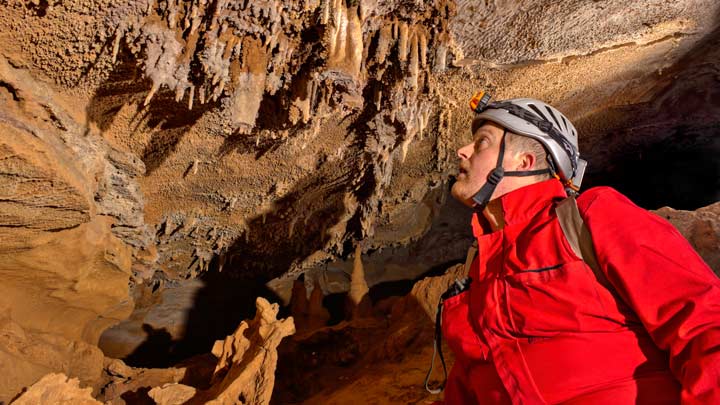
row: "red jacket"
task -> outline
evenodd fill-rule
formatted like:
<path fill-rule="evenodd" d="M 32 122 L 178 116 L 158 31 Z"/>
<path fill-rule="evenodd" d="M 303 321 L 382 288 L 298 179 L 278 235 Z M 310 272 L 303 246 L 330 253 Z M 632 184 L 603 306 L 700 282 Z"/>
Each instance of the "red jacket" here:
<path fill-rule="evenodd" d="M 673 226 L 661 218 L 638 207 L 613 189 L 605 187 L 590 189 L 577 198 L 579 210 L 591 232 L 599 264 L 612 287 L 604 288 L 589 267 L 575 255 L 565 239 L 554 211 L 555 204 L 566 197 L 562 184 L 553 179 L 516 190 L 501 197 L 505 226 L 500 231 L 486 232 L 477 217 L 473 216 L 473 229 L 478 241 L 479 253 L 468 274 L 473 280 L 468 290 L 445 301 L 442 322 L 443 334 L 456 358 L 448 379 L 445 395 L 446 404 L 553 403 L 579 404 L 686 403 L 720 404 L 720 281 Z"/>

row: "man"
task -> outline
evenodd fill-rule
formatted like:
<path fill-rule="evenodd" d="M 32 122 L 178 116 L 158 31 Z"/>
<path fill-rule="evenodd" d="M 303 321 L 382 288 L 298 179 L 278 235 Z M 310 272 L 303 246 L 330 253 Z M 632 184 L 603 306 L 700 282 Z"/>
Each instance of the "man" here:
<path fill-rule="evenodd" d="M 468 283 L 443 297 L 442 332 L 456 358 L 445 388 L 445 404 L 546 403 L 592 404 L 720 403 L 720 281 L 680 234 L 668 222 L 640 208 L 612 188 L 600 187 L 583 192 L 576 200 L 579 213 L 590 232 L 597 272 L 575 254 L 562 230 L 555 208 L 579 187 L 585 166 L 577 150 L 577 133 L 571 122 L 555 108 L 534 99 L 516 99 L 488 104 L 489 97 L 478 95 L 470 103 L 475 112 L 472 141 L 458 150 L 460 172 L 451 192 L 455 198 L 476 209 L 471 225 L 478 242 L 478 255 L 470 266 Z"/>

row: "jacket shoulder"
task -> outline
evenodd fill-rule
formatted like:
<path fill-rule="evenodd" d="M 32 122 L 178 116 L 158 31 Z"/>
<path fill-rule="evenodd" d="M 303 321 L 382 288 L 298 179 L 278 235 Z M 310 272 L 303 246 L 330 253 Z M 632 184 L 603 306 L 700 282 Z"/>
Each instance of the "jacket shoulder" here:
<path fill-rule="evenodd" d="M 586 214 L 588 210 L 599 205 L 604 206 L 627 207 L 638 208 L 634 203 L 621 193 L 613 188 L 606 186 L 599 186 L 587 190 L 581 193 L 577 198 L 578 208 L 582 214 Z"/>

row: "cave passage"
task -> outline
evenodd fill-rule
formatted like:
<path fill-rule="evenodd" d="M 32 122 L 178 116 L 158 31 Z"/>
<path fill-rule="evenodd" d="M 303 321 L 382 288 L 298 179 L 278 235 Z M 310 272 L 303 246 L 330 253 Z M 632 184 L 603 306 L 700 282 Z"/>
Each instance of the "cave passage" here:
<path fill-rule="evenodd" d="M 712 204 L 720 199 L 720 127 L 709 127 L 701 131 L 684 128 L 677 128 L 672 135 L 661 141 L 645 146 L 628 146 L 611 160 L 607 162 L 591 160 L 589 172 L 583 185 L 584 189 L 595 186 L 606 185 L 616 188 L 638 205 L 646 209 L 656 209 L 666 206 L 676 209 L 693 210 Z"/>

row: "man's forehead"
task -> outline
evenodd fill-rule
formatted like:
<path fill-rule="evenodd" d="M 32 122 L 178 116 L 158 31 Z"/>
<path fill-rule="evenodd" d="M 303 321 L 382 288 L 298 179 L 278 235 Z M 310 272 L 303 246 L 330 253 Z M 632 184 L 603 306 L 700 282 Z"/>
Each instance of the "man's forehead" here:
<path fill-rule="evenodd" d="M 485 133 L 493 135 L 501 135 L 503 132 L 503 127 L 491 121 L 483 120 L 479 120 L 473 123 L 472 128 L 472 134 L 476 135 L 480 133 Z"/>

